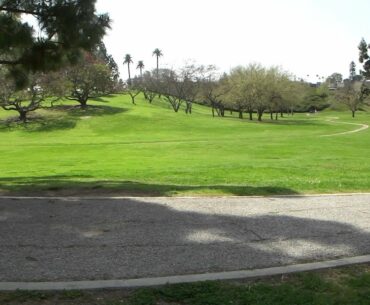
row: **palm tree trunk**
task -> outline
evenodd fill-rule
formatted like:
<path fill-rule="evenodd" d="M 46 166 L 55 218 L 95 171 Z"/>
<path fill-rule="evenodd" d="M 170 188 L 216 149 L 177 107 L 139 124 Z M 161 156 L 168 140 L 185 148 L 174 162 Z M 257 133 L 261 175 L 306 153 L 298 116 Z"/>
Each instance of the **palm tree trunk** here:
<path fill-rule="evenodd" d="M 131 83 L 131 79 L 130 70 L 130 65 L 128 62 L 128 73 L 129 79 L 129 83 Z"/>
<path fill-rule="evenodd" d="M 156 58 L 157 56 L 157 65 L 156 69 L 157 75 L 157 79 L 159 76 L 159 57 L 157 54 Z"/>

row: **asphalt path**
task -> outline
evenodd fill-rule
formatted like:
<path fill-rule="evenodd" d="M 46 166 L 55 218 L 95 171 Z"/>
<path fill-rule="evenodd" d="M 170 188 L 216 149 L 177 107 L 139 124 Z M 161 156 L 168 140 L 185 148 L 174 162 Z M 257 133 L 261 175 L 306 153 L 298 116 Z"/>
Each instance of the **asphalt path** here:
<path fill-rule="evenodd" d="M 91 199 L 68 198 L 0 198 L 0 282 L 11 281 L 54 281 L 124 279 L 262 268 L 370 254 L 370 194 L 347 195 L 278 197 L 180 198 L 122 198 L 118 199 L 98 198 Z"/>

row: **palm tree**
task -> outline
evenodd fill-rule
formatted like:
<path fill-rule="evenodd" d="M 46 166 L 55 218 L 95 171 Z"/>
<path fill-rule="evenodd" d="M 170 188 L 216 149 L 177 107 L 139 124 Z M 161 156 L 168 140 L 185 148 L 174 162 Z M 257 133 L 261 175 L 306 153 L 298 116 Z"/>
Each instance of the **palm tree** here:
<path fill-rule="evenodd" d="M 132 58 L 130 54 L 126 54 L 125 57 L 123 64 L 125 65 L 126 63 L 128 67 L 128 71 L 129 85 L 131 82 L 130 68 L 130 64 L 134 62 L 133 61 Z"/>
<path fill-rule="evenodd" d="M 137 67 L 135 68 L 140 69 L 140 76 L 142 79 L 142 71 L 145 66 L 142 60 L 138 61 Z"/>
<path fill-rule="evenodd" d="M 156 56 L 157 64 L 156 70 L 157 76 L 158 79 L 159 69 L 159 57 L 163 56 L 163 54 L 161 50 L 157 48 L 153 51 L 153 53 L 152 54 Z"/>

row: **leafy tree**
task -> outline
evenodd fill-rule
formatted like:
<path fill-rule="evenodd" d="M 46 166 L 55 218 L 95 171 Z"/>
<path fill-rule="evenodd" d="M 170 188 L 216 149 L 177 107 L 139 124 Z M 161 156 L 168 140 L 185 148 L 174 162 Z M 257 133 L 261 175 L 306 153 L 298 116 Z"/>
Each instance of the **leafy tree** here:
<path fill-rule="evenodd" d="M 326 82 L 329 86 L 330 87 L 335 89 L 335 87 L 336 89 L 341 82 L 342 84 L 343 78 L 342 74 L 336 72 L 332 74 L 326 79 Z"/>
<path fill-rule="evenodd" d="M 110 21 L 108 15 L 96 15 L 95 10 L 95 0 L 2 0 L 0 4 L 0 64 L 5 65 L 15 80 L 18 87 L 26 87 L 29 72 L 57 70 L 67 62 L 75 63 L 80 54 L 80 50 L 92 50 L 101 40 L 109 26 Z M 33 28 L 21 18 L 21 14 L 32 15 L 37 20 L 41 33 L 38 37 L 33 35 Z"/>
<path fill-rule="evenodd" d="M 368 51 L 369 47 L 370 49 L 370 45 L 368 45 L 364 39 L 362 39 L 358 47 L 359 51 L 359 60 L 363 65 L 363 69 L 361 72 L 362 75 L 367 79 L 369 79 L 370 77 L 370 57 Z"/>
<path fill-rule="evenodd" d="M 96 58 L 102 62 L 106 64 L 109 69 L 111 74 L 111 78 L 113 82 L 112 84 L 116 87 L 118 87 L 119 75 L 120 77 L 119 69 L 117 64 L 114 59 L 112 55 L 108 54 L 105 44 L 101 41 L 96 48 L 93 53 Z"/>
<path fill-rule="evenodd" d="M 49 74 L 38 73 L 30 75 L 30 85 L 24 89 L 17 89 L 13 80 L 8 79 L 4 70 L 2 70 L 0 74 L 0 106 L 5 110 L 10 110 L 17 111 L 19 115 L 19 120 L 24 123 L 26 122 L 29 113 L 41 108 L 46 99 L 49 99 L 52 103 L 63 96 L 64 92 L 63 88 L 59 79 Z"/>
<path fill-rule="evenodd" d="M 123 64 L 125 64 L 123 65 L 127 64 L 128 70 L 128 82 L 130 85 L 131 81 L 130 66 L 131 62 L 132 64 L 133 62 L 132 58 L 130 54 L 126 54 L 124 60 Z"/>
<path fill-rule="evenodd" d="M 159 49 L 157 48 L 153 51 L 152 55 L 153 53 L 153 56 L 156 56 L 156 67 L 157 79 L 159 75 L 159 57 L 162 57 L 163 56 L 163 52 Z"/>
<path fill-rule="evenodd" d="M 283 99 L 285 102 L 288 112 L 290 115 L 294 115 L 294 111 L 297 110 L 298 106 L 302 104 L 303 99 L 308 86 L 304 83 L 297 81 L 290 81 L 290 82 L 286 84 L 286 89 L 283 93 Z"/>
<path fill-rule="evenodd" d="M 250 74 L 248 68 L 241 67 L 237 67 L 232 69 L 229 76 L 228 75 L 229 93 L 227 94 L 227 98 L 231 103 L 231 107 L 239 112 L 239 118 L 242 119 L 243 117 L 243 112 L 246 111 L 250 113 L 249 119 L 252 120 L 253 118 L 253 100 L 252 96 L 254 92 L 250 80 Z"/>
<path fill-rule="evenodd" d="M 77 101 L 84 110 L 87 106 L 88 99 L 98 97 L 109 92 L 112 87 L 112 82 L 110 70 L 105 64 L 95 58 L 90 54 L 85 54 L 83 59 L 77 65 L 69 67 L 66 71 L 66 77 L 69 83 L 70 93 L 67 95 L 67 99 Z"/>

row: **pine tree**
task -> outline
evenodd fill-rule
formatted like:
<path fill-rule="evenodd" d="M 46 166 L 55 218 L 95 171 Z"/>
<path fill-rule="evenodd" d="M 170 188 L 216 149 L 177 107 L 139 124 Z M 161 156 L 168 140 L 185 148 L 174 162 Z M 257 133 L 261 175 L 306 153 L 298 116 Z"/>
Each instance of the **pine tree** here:
<path fill-rule="evenodd" d="M 2 0 L 0 6 L 0 64 L 5 66 L 14 78 L 18 87 L 24 87 L 27 83 L 29 72 L 56 70 L 68 63 L 76 63 L 81 54 L 81 50 L 91 51 L 101 40 L 110 24 L 109 16 L 105 14 L 99 16 L 95 11 L 95 0 Z M 24 14 L 30 15 L 36 18 L 41 33 L 37 38 L 34 34 L 34 29 L 20 17 Z"/>
<path fill-rule="evenodd" d="M 362 39 L 358 47 L 360 53 L 359 54 L 359 60 L 363 65 L 363 69 L 361 72 L 361 73 L 366 79 L 370 79 L 370 57 L 368 51 L 369 47 L 370 49 L 370 45 L 368 45 L 364 39 Z"/>

